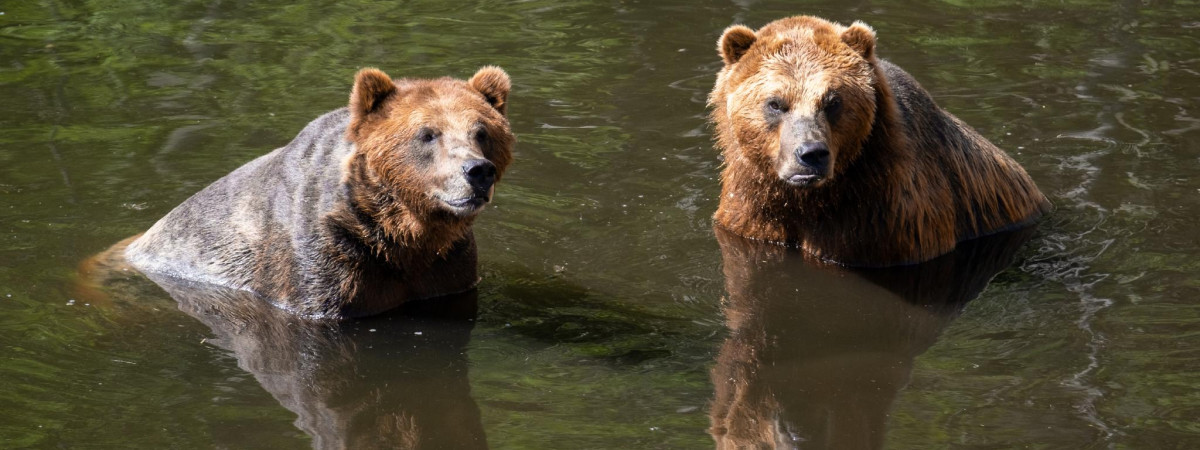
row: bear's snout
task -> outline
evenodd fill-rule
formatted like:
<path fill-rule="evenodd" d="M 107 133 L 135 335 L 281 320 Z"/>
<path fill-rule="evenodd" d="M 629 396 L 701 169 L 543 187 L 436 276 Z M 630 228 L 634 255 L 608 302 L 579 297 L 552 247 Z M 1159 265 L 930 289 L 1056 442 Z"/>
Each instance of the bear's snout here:
<path fill-rule="evenodd" d="M 789 185 L 801 187 L 810 185 L 826 177 L 829 171 L 831 154 L 827 144 L 818 140 L 805 140 L 790 152 L 791 157 L 785 159 L 779 173 L 780 178 Z"/>
<path fill-rule="evenodd" d="M 472 159 L 464 163 L 462 167 L 463 174 L 473 190 L 474 197 L 481 198 L 485 201 L 490 201 L 490 196 L 491 190 L 495 182 L 497 171 L 496 167 L 491 161 L 484 159 Z"/>
<path fill-rule="evenodd" d="M 818 141 L 805 141 L 795 151 L 795 156 L 800 164 L 814 170 L 817 175 L 824 175 L 827 171 L 829 163 L 830 152 L 826 143 Z"/>

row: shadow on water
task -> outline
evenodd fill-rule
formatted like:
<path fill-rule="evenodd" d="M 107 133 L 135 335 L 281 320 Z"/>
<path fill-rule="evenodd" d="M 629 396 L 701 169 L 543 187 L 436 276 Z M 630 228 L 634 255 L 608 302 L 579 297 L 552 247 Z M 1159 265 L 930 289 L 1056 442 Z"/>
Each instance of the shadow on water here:
<path fill-rule="evenodd" d="M 248 372 L 284 407 L 298 416 L 294 424 L 312 438 L 313 449 L 363 448 L 488 448 L 478 407 L 470 394 L 466 349 L 477 312 L 477 291 L 430 301 L 413 302 L 387 315 L 344 323 L 316 323 L 299 319 L 271 306 L 247 292 L 189 284 L 170 279 L 150 278 L 179 303 L 177 308 L 211 328 L 213 337 L 204 341 L 231 352 L 240 368 Z M 152 295 L 153 286 L 136 276 L 119 281 L 116 287 L 125 294 Z"/>
<path fill-rule="evenodd" d="M 1034 227 L 1011 231 L 962 243 L 955 252 L 922 264 L 886 269 L 849 269 L 817 262 L 798 250 L 746 240 L 719 228 L 715 229 L 721 249 L 727 293 L 724 310 L 730 334 L 721 348 L 711 374 L 716 394 L 710 410 L 711 433 L 719 448 L 829 448 L 833 449 L 882 448 L 891 405 L 900 390 L 908 383 L 914 359 L 937 341 L 939 334 L 987 285 L 993 276 L 1010 265 L 1019 247 L 1033 236 Z"/>

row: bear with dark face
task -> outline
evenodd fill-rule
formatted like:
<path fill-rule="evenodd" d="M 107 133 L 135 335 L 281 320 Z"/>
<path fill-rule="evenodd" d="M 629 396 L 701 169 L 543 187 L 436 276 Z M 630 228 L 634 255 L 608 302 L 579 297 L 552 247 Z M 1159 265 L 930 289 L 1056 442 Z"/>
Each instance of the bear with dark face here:
<path fill-rule="evenodd" d="M 1051 205 L 1018 163 L 954 116 L 940 108 L 909 74 L 875 55 L 875 31 L 859 21 L 847 27 L 815 17 L 803 16 L 777 20 L 756 31 L 739 25 L 726 28 L 717 46 L 725 64 L 709 97 L 718 145 L 724 156 L 721 198 L 715 224 L 752 239 L 798 246 L 820 258 L 849 265 L 880 266 L 918 263 L 949 252 L 960 241 L 1026 225 L 1048 212 Z"/>
<path fill-rule="evenodd" d="M 483 67 L 468 81 L 445 78 L 432 80 L 392 79 L 377 69 L 362 69 L 356 76 L 348 108 L 338 109 L 314 120 L 291 143 L 242 166 L 185 201 L 125 248 L 124 257 L 135 269 L 156 275 L 250 291 L 282 308 L 310 318 L 342 318 L 375 314 L 409 301 L 467 291 L 477 283 L 476 250 L 470 225 L 492 197 L 495 185 L 510 162 L 515 138 L 506 119 L 510 77 L 498 67 Z"/>

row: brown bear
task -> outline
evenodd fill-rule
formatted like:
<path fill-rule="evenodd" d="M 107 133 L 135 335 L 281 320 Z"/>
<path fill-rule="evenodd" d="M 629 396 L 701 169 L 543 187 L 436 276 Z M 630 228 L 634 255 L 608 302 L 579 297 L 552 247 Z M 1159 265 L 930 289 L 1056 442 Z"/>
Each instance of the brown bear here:
<path fill-rule="evenodd" d="M 717 143 L 724 155 L 720 204 L 714 218 L 719 226 L 753 239 L 795 245 L 825 260 L 855 266 L 884 266 L 917 263 L 948 252 L 960 241 L 1028 225 L 1050 210 L 1050 204 L 1021 166 L 963 122 L 936 105 L 928 93 L 904 70 L 875 56 L 875 32 L 860 21 L 847 27 L 812 16 L 779 19 L 756 31 L 737 25 L 726 28 L 717 45 L 724 64 L 709 98 Z"/>
<path fill-rule="evenodd" d="M 186 200 L 128 245 L 123 254 L 128 263 L 144 273 L 250 291 L 282 308 L 309 318 L 339 319 L 380 313 L 408 301 L 467 291 L 477 284 L 476 251 L 471 226 L 477 214 L 491 199 L 495 185 L 510 162 L 515 139 L 505 115 L 511 80 L 502 69 L 484 66 L 468 81 L 452 79 L 394 79 L 372 67 L 357 72 L 348 107 L 330 112 L 309 123 L 291 143 L 242 166 Z"/>

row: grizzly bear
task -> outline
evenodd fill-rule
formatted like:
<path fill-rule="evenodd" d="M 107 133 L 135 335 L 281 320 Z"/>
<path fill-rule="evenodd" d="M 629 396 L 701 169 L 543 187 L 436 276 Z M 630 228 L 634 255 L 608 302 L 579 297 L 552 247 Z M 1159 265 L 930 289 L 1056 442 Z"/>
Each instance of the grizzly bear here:
<path fill-rule="evenodd" d="M 510 80 L 503 70 L 488 65 L 467 81 L 444 78 L 431 80 L 391 78 L 378 69 L 366 68 L 357 72 L 347 108 L 332 111 L 310 122 L 292 142 L 244 165 L 189 198 L 129 244 L 123 254 L 128 263 L 143 273 L 249 291 L 281 308 L 313 319 L 338 319 L 376 314 L 408 301 L 467 291 L 477 284 L 476 251 L 471 226 L 477 214 L 491 200 L 495 185 L 510 162 L 515 139 L 506 117 Z"/>
<path fill-rule="evenodd" d="M 1050 209 L 1050 204 L 1021 166 L 959 119 L 940 108 L 908 73 L 875 55 L 875 31 L 859 21 L 847 27 L 808 15 L 775 20 L 757 31 L 738 25 L 726 28 L 717 45 L 724 64 L 709 97 L 717 144 L 723 152 L 722 193 L 714 222 L 739 235 L 758 240 L 795 245 L 824 260 L 858 266 L 887 266 L 921 262 L 946 253 L 961 241 L 1031 224 Z"/>

